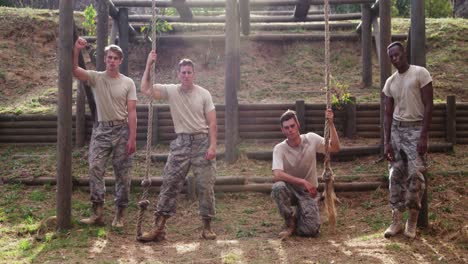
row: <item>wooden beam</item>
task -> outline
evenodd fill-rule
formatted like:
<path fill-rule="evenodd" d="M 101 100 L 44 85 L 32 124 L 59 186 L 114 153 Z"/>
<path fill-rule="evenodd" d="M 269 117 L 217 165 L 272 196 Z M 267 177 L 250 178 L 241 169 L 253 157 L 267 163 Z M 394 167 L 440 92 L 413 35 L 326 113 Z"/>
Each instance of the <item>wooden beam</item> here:
<path fill-rule="evenodd" d="M 182 21 L 191 21 L 193 17 L 193 15 L 191 9 L 186 5 L 186 1 L 184 0 L 173 0 L 174 6 L 178 12 L 180 16 Z"/>
<path fill-rule="evenodd" d="M 225 56 L 225 103 L 226 101 L 225 110 L 225 161 L 231 164 L 237 160 L 237 144 L 239 136 L 239 107 L 237 94 L 240 84 L 240 42 L 239 15 L 236 0 L 226 0 L 226 7 Z"/>
<path fill-rule="evenodd" d="M 391 74 L 391 66 L 390 61 L 388 57 L 386 48 L 390 44 L 391 40 L 391 5 L 390 1 L 381 1 L 379 5 L 380 29 L 380 40 L 379 38 L 380 54 L 379 58 L 380 60 L 380 92 L 383 88 L 387 79 Z M 381 142 L 381 154 L 383 154 L 384 125 L 384 114 L 385 116 L 384 107 L 384 95 L 381 91 L 380 102 L 380 122 L 381 130 L 380 134 Z"/>
<path fill-rule="evenodd" d="M 361 4 L 362 18 L 361 43 L 362 72 L 362 83 L 364 87 L 368 87 L 372 86 L 372 42 L 371 15 L 370 4 Z"/>
<path fill-rule="evenodd" d="M 239 0 L 239 6 L 240 18 L 243 36 L 244 35 L 246 36 L 250 34 L 250 1 L 248 0 Z"/>
<path fill-rule="evenodd" d="M 57 116 L 58 124 L 57 131 L 58 135 L 57 142 L 57 191 L 56 200 L 57 230 L 66 230 L 72 228 L 71 217 L 72 172 L 71 164 L 72 160 L 71 154 L 72 150 L 72 86 L 73 50 L 74 45 L 73 40 L 73 6 L 71 0 L 62 0 L 59 4 L 59 37 L 58 60 L 59 69 L 58 92 L 58 107 Z"/>
<path fill-rule="evenodd" d="M 298 4 L 295 6 L 294 17 L 297 19 L 302 20 L 306 18 L 308 14 L 310 6 L 310 0 L 300 0 Z"/>
<path fill-rule="evenodd" d="M 412 0 L 411 3 L 411 50 L 410 48 L 411 56 L 411 64 L 417 65 L 425 67 L 426 65 L 426 45 L 425 22 L 425 0 Z"/>
<path fill-rule="evenodd" d="M 102 0 L 98 1 L 97 12 L 97 36 L 96 59 L 96 71 L 104 71 L 106 66 L 105 65 L 105 53 L 104 49 L 108 44 L 108 30 L 109 12 L 108 1 Z"/>
<path fill-rule="evenodd" d="M 453 95 L 449 96 L 447 96 L 446 101 L 446 141 L 456 145 L 456 97 Z"/>
<path fill-rule="evenodd" d="M 251 2 L 251 7 L 261 7 L 284 6 L 296 6 L 301 0 L 256 0 Z M 226 1 L 222 0 L 190 0 L 186 1 L 187 7 L 226 7 Z M 151 0 L 112 0 L 116 7 L 151 7 Z M 372 3 L 376 2 L 373 0 L 330 0 L 330 5 L 353 4 Z M 174 1 L 160 0 L 156 0 L 156 7 L 175 7 Z M 310 5 L 323 5 L 323 0 L 310 0 Z"/>
<path fill-rule="evenodd" d="M 127 76 L 129 76 L 129 62 L 128 64 L 129 58 L 129 32 L 128 27 L 129 23 L 128 18 L 128 9 L 126 8 L 120 8 L 119 11 L 119 46 L 122 50 L 124 58 L 119 68 L 121 73 Z"/>

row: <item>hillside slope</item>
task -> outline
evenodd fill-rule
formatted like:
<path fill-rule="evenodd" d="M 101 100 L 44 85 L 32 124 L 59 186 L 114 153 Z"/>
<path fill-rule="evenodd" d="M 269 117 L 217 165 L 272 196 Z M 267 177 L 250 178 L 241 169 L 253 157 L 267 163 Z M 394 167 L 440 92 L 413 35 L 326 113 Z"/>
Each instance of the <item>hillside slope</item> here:
<path fill-rule="evenodd" d="M 57 85 L 57 61 L 58 11 L 24 9 L 0 8 L 0 96 L 0 113 L 18 113 L 55 112 Z M 323 87 L 323 42 L 295 42 L 291 43 L 275 42 L 242 42 L 241 47 L 241 86 L 238 93 L 240 103 L 264 103 L 293 102 L 300 99 L 309 102 L 321 102 L 325 100 Z M 463 19 L 427 19 L 427 67 L 434 77 L 435 99 L 444 102 L 446 95 L 453 94 L 457 95 L 457 101 L 468 101 L 468 88 L 465 84 L 468 79 L 468 23 Z M 176 82 L 174 66 L 181 57 L 193 58 L 197 64 L 197 82 L 211 91 L 216 103 L 224 103 L 224 44 L 182 44 L 168 47 L 160 46 L 157 80 L 161 82 Z M 360 83 L 361 69 L 360 44 L 355 42 L 332 42 L 332 74 L 337 86 L 348 88 L 348 92 L 357 97 L 359 102 L 368 101 L 379 101 L 379 71 L 377 59 L 374 51 L 373 58 L 374 87 L 362 88 Z M 139 84 L 150 44 L 130 47 L 130 76 Z M 409 19 L 392 19 L 393 33 L 404 33 L 408 31 Z M 146 102 L 145 97 L 139 94 L 140 103 Z M 75 14 L 75 18 L 80 19 L 82 14 Z"/>

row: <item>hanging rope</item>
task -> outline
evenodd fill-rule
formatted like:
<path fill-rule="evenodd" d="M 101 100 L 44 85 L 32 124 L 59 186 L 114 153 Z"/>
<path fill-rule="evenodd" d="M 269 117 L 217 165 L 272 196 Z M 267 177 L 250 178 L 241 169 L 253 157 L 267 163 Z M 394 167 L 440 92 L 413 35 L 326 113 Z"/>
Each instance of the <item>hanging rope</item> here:
<path fill-rule="evenodd" d="M 328 216 L 328 220 L 333 231 L 336 225 L 336 211 L 335 204 L 336 196 L 334 190 L 334 177 L 330 162 L 330 153 L 329 149 L 330 133 L 329 121 L 325 118 L 325 128 L 324 132 L 325 144 L 325 150 L 324 171 L 322 177 L 325 182 L 324 194 L 325 200 L 325 210 Z M 324 0 L 324 9 L 325 31 L 325 77 L 326 99 L 326 108 L 329 109 L 331 108 L 330 76 L 330 40 L 329 21 L 329 17 L 330 9 L 329 0 Z"/>
<path fill-rule="evenodd" d="M 152 63 L 150 74 L 151 78 L 150 101 L 148 106 L 147 137 L 146 150 L 145 171 L 145 175 L 144 179 L 141 184 L 143 188 L 143 192 L 138 205 L 139 210 L 137 217 L 137 226 L 136 230 L 137 238 L 142 235 L 142 225 L 144 214 L 148 207 L 150 203 L 148 199 L 149 191 L 151 184 L 151 180 L 149 176 L 150 161 L 151 147 L 152 142 L 153 114 L 153 86 L 155 83 L 155 78 L 154 74 L 155 68 L 155 63 Z M 156 51 L 156 9 L 155 0 L 152 0 L 152 22 L 151 29 L 152 51 Z"/>

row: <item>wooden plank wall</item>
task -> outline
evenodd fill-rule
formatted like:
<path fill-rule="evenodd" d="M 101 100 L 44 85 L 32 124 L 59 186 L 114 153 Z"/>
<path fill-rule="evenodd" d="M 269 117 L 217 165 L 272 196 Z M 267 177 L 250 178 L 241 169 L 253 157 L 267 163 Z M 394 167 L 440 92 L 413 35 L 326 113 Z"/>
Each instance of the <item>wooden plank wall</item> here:
<path fill-rule="evenodd" d="M 288 109 L 296 110 L 296 104 L 253 104 L 249 105 L 239 105 L 239 134 L 241 140 L 246 141 L 272 142 L 282 140 L 283 136 L 280 130 L 279 121 L 280 115 Z M 0 143 L 57 143 L 57 115 L 0 115 Z M 356 104 L 356 136 L 364 138 L 380 138 L 379 106 L 377 103 Z M 154 109 L 156 116 L 157 126 L 154 135 L 156 135 L 154 143 L 168 144 L 175 136 L 169 105 L 155 105 Z M 305 104 L 304 109 L 305 132 L 313 132 L 323 135 L 324 125 L 324 104 Z M 447 130 L 450 126 L 447 124 L 446 103 L 439 103 L 434 106 L 433 119 L 430 132 L 430 137 L 439 141 L 444 141 L 448 137 Z M 457 103 L 455 107 L 455 127 L 456 144 L 468 144 L 468 103 Z M 147 105 L 137 105 L 137 140 L 139 144 L 145 144 L 147 136 Z M 218 137 L 221 144 L 224 140 L 224 105 L 217 105 Z M 335 125 L 341 136 L 346 125 L 346 113 L 344 109 L 335 109 Z M 87 140 L 89 140 L 93 124 L 91 120 L 87 115 L 86 122 Z M 75 122 L 73 122 L 73 139 L 75 131 Z"/>

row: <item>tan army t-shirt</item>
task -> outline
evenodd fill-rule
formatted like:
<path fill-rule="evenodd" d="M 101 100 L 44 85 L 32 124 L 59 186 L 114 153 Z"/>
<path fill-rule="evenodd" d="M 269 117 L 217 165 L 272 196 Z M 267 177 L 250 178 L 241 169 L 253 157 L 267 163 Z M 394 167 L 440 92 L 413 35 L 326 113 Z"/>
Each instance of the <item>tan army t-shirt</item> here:
<path fill-rule="evenodd" d="M 188 92 L 182 90 L 180 84 L 159 84 L 161 96 L 162 99 L 168 100 L 170 107 L 171 115 L 174 123 L 175 133 L 186 133 L 191 134 L 204 133 L 208 133 L 208 126 L 206 116 L 207 113 L 215 109 L 210 92 L 209 91 L 195 84 L 194 88 Z"/>
<path fill-rule="evenodd" d="M 97 110 L 98 121 L 107 121 L 124 120 L 128 118 L 127 103 L 128 100 L 137 100 L 136 89 L 135 85 L 132 79 L 122 74 L 117 78 L 112 78 L 104 72 L 91 71 L 87 71 L 89 78 L 88 82 L 92 88 Z"/>
<path fill-rule="evenodd" d="M 324 153 L 325 149 L 324 150 L 325 143 L 324 138 L 317 134 L 312 132 L 301 135 L 301 144 L 297 147 L 292 147 L 287 144 L 286 140 L 276 145 L 273 150 L 273 155 L 272 170 L 281 170 L 293 176 L 304 179 L 311 183 L 314 187 L 318 187 L 318 179 L 316 169 L 316 153 Z"/>
<path fill-rule="evenodd" d="M 419 121 L 423 120 L 424 112 L 424 105 L 422 101 L 421 89 L 432 81 L 432 79 L 428 71 L 423 67 L 414 65 L 410 65 L 409 69 L 405 72 L 401 74 L 397 71 L 391 76 L 387 80 L 383 89 L 383 91 L 386 96 L 394 98 L 394 109 L 393 118 L 398 121 Z"/>

